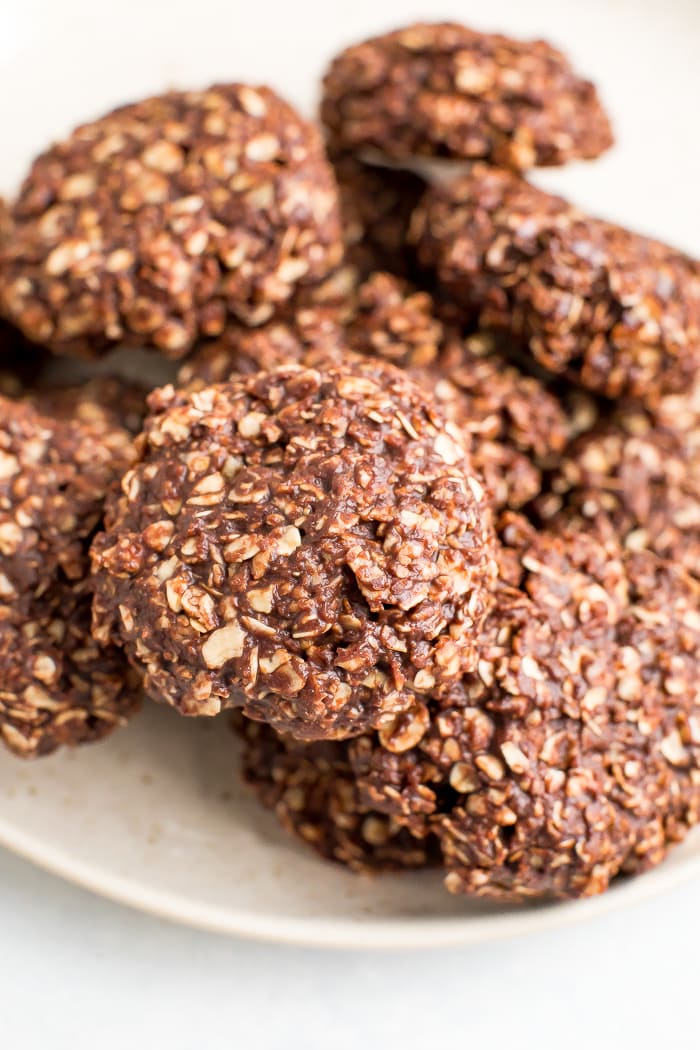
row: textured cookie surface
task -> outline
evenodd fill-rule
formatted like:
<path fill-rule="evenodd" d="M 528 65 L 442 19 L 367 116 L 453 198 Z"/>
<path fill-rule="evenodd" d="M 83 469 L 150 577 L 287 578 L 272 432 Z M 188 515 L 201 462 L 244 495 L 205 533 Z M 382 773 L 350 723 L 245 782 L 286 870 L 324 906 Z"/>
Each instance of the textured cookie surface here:
<path fill-rule="evenodd" d="M 31 400 L 1 400 L 0 445 L 0 663 L 4 669 L 0 689 L 0 738 L 23 758 L 48 753 L 63 744 L 76 744 L 98 739 L 132 715 L 138 707 L 135 679 L 121 653 L 114 646 L 98 644 L 91 636 L 91 594 L 87 578 L 89 565 L 88 546 L 92 534 L 101 522 L 106 494 L 133 461 L 132 435 L 126 428 L 135 394 L 115 381 L 100 380 L 81 388 L 39 393 Z"/>
<path fill-rule="evenodd" d="M 352 151 L 370 147 L 395 160 L 421 155 L 487 160 L 517 170 L 598 156 L 613 143 L 610 125 L 593 85 L 576 74 L 563 54 L 543 41 L 526 42 L 474 31 L 459 24 L 417 24 L 348 48 L 335 59 L 325 77 L 321 114 L 334 148 Z"/>
<path fill-rule="evenodd" d="M 152 346 L 177 359 L 200 337 L 218 335 L 231 317 L 253 324 L 262 323 L 302 285 L 320 280 L 339 263 L 342 250 L 336 187 L 317 131 L 269 89 L 232 83 L 197 92 L 172 93 L 126 106 L 78 130 L 36 160 L 12 209 L 13 235 L 0 253 L 0 310 L 29 337 L 59 352 L 99 353 L 119 343 Z"/>
<path fill-rule="evenodd" d="M 306 738 L 338 737 L 392 721 L 401 711 L 423 711 L 422 694 L 454 679 L 475 662 L 478 631 L 488 607 L 495 568 L 488 502 L 456 428 L 445 422 L 434 402 L 405 375 L 384 362 L 356 359 L 319 370 L 291 366 L 188 393 L 166 389 L 153 396 L 136 466 L 128 473 L 93 550 L 97 578 L 96 625 L 101 639 L 118 638 L 136 665 L 145 668 L 148 692 L 190 714 L 214 714 L 225 706 L 243 706 L 248 714 Z"/>
<path fill-rule="evenodd" d="M 583 386 L 612 398 L 626 395 L 643 399 L 687 389 L 700 363 L 700 267 L 696 261 L 667 246 L 584 214 L 562 199 L 541 191 L 514 174 L 476 165 L 469 174 L 450 183 L 432 187 L 415 213 L 411 232 L 422 264 L 433 268 L 439 283 L 472 321 L 510 331 L 544 368 L 556 374 L 567 373 Z"/>
<path fill-rule="evenodd" d="M 410 835 L 402 849 L 425 848 L 430 856 L 438 838 L 449 891 L 498 899 L 580 896 L 600 892 L 619 874 L 639 872 L 657 863 L 699 818 L 700 795 L 698 712 L 700 700 L 697 666 L 700 638 L 697 584 L 649 552 L 613 552 L 589 538 L 569 533 L 536 535 L 522 519 L 508 515 L 501 524 L 503 543 L 499 591 L 483 632 L 479 665 L 439 699 L 427 697 L 427 721 L 405 716 L 390 735 L 382 731 L 335 744 L 334 756 L 323 754 L 315 743 L 304 748 L 265 731 L 266 747 L 256 750 L 258 794 L 288 827 L 325 854 L 345 863 L 358 863 L 338 844 L 337 814 L 349 812 L 354 839 L 366 864 L 369 847 L 363 840 L 363 821 L 370 817 L 370 833 L 394 852 L 401 827 Z M 344 803 L 334 808 L 334 819 L 310 806 L 307 794 L 292 791 L 295 770 L 305 786 L 323 779 L 327 798 L 337 775 Z"/>

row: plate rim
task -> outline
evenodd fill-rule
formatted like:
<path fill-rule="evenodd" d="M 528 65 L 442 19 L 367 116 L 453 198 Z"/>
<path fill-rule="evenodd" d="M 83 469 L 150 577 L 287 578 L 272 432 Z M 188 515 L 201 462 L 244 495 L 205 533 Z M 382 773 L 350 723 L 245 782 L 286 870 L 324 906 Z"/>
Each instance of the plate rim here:
<path fill-rule="evenodd" d="M 504 912 L 482 916 L 369 920 L 264 916 L 246 909 L 224 908 L 196 902 L 182 895 L 149 887 L 135 878 L 102 870 L 100 865 L 76 859 L 58 846 L 51 846 L 0 817 L 0 846 L 43 870 L 97 896 L 164 921 L 210 933 L 265 943 L 307 948 L 360 951 L 427 950 L 490 943 L 575 925 L 620 908 L 630 907 L 700 876 L 700 851 L 673 864 L 661 863 L 658 867 L 620 883 L 597 896 L 579 900 L 528 905 L 504 905 Z"/>

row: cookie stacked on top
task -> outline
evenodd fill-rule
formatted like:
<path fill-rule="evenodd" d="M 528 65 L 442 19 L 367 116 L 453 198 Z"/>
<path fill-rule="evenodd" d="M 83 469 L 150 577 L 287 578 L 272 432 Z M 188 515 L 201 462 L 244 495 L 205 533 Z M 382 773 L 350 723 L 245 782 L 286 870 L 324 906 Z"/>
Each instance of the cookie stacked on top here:
<path fill-rule="evenodd" d="M 523 171 L 598 156 L 613 140 L 596 90 L 554 48 L 442 24 L 412 26 L 350 48 L 333 61 L 324 82 L 321 132 L 267 88 L 234 84 L 146 99 L 84 126 L 37 159 L 1 225 L 0 622 L 0 737 L 22 757 L 96 739 L 134 714 L 141 694 L 200 719 L 234 709 L 246 780 L 283 826 L 329 858 L 364 872 L 441 865 L 450 892 L 509 899 L 587 895 L 658 862 L 697 820 L 700 806 L 700 597 L 697 562 L 695 377 L 700 363 L 700 266 L 682 253 L 592 217 L 526 183 Z M 116 379 L 89 378 L 123 346 L 168 358 L 183 359 L 174 381 L 149 393 Z M 86 358 L 84 384 L 58 389 L 48 360 Z M 454 161 L 456 176 L 433 184 L 415 158 Z"/>

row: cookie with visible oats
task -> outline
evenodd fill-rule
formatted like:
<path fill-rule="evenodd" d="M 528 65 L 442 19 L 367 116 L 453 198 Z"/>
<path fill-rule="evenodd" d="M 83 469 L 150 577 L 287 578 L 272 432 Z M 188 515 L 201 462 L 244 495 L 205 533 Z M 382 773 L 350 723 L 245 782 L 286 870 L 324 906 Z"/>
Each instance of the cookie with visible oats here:
<path fill-rule="evenodd" d="M 231 319 L 254 325 L 262 323 L 300 287 L 320 281 L 339 263 L 342 252 L 336 185 L 318 131 L 268 88 L 229 83 L 198 92 L 174 92 L 125 106 L 79 129 L 36 159 L 11 210 L 12 236 L 0 251 L 0 312 L 29 338 L 59 353 L 98 354 L 125 344 L 154 347 L 173 358 L 182 357 L 199 338 L 219 335 Z"/>
<path fill-rule="evenodd" d="M 98 739 L 126 720 L 139 706 L 135 679 L 121 653 L 113 646 L 101 646 L 91 636 L 91 593 L 88 581 L 88 545 L 102 518 L 106 493 L 133 461 L 132 435 L 122 421 L 129 421 L 128 395 L 116 381 L 99 380 L 82 388 L 56 391 L 14 401 L 2 397 L 0 428 L 0 664 L 4 670 L 0 687 L 0 739 L 23 758 L 46 754 L 63 744 L 76 744 Z"/>
<path fill-rule="evenodd" d="M 593 84 L 577 75 L 564 55 L 544 41 L 519 41 L 499 35 L 480 33 L 456 23 L 416 24 L 349 47 L 335 58 L 325 77 L 321 113 L 333 148 L 350 152 L 370 148 L 396 161 L 417 155 L 487 161 L 518 170 L 597 157 L 613 143 L 610 124 Z"/>
<path fill-rule="evenodd" d="M 167 388 L 150 396 L 151 412 L 139 441 L 139 459 L 108 508 L 107 529 L 93 546 L 96 636 L 123 644 L 131 661 L 144 671 L 148 694 L 190 715 L 211 715 L 226 707 L 242 706 L 249 715 L 302 738 L 340 738 L 395 718 L 402 710 L 425 716 L 424 697 L 475 664 L 479 630 L 488 608 L 495 567 L 489 504 L 457 430 L 443 419 L 433 400 L 400 371 L 383 362 L 356 358 L 315 369 L 292 366 L 248 376 L 190 393 Z"/>
<path fill-rule="evenodd" d="M 696 382 L 688 392 L 654 398 L 651 407 L 635 402 L 618 404 L 589 431 L 570 444 L 548 481 L 547 488 L 536 504 L 544 522 L 568 523 L 569 527 L 598 534 L 603 540 L 619 542 L 631 550 L 648 549 L 683 566 L 691 574 L 700 578 L 700 385 Z"/>
<path fill-rule="evenodd" d="M 393 816 L 417 834 L 431 832 L 440 836 L 450 891 L 511 900 L 542 896 L 571 897 L 601 892 L 617 874 L 643 870 L 659 862 L 700 816 L 700 758 L 698 657 L 700 649 L 699 589 L 688 575 L 647 552 L 616 552 L 579 533 L 536 534 L 522 522 L 510 517 L 502 530 L 507 559 L 502 562 L 502 587 L 482 636 L 483 646 L 476 674 L 467 675 L 451 697 L 430 706 L 430 725 L 415 747 L 399 750 L 369 736 L 350 743 L 351 759 L 365 804 Z"/>
<path fill-rule="evenodd" d="M 697 666 L 700 649 L 699 588 L 689 576 L 648 552 L 623 552 L 576 533 L 537 533 L 522 519 L 510 514 L 501 521 L 500 577 L 492 610 L 481 633 L 478 667 L 440 695 L 426 697 L 427 720 L 404 714 L 378 731 L 335 744 L 332 754 L 277 738 L 267 729 L 251 752 L 259 766 L 248 774 L 264 804 L 274 809 L 281 822 L 323 853 L 350 865 L 372 864 L 374 841 L 395 850 L 403 827 L 409 853 L 422 841 L 430 856 L 438 839 L 450 892 L 503 900 L 584 896 L 600 892 L 618 875 L 640 872 L 660 862 L 700 817 L 700 683 Z M 344 826 L 351 830 L 353 851 L 341 837 Z"/>
<path fill-rule="evenodd" d="M 260 803 L 273 812 L 283 828 L 327 859 L 340 862 L 359 874 L 417 869 L 440 864 L 440 854 L 436 838 L 417 838 L 393 818 L 371 810 L 360 796 L 345 742 L 325 741 L 307 744 L 277 733 L 267 725 L 236 716 L 236 729 L 243 742 L 243 776 Z"/>
<path fill-rule="evenodd" d="M 687 389 L 700 365 L 700 264 L 670 247 L 583 213 L 564 200 L 534 187 L 515 174 L 476 164 L 470 173 L 450 183 L 432 186 L 413 216 L 411 231 L 422 264 L 433 269 L 441 290 L 459 306 L 463 318 L 480 325 L 508 331 L 543 368 L 554 374 L 566 374 L 576 383 L 611 398 L 626 396 L 646 400 Z"/>

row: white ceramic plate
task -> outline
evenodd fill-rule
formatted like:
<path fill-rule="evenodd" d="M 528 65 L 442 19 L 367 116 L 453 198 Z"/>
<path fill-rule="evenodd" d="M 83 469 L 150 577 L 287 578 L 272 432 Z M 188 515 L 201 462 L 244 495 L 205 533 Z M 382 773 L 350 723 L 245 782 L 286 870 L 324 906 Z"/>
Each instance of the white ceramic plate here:
<path fill-rule="evenodd" d="M 261 810 L 240 783 L 236 759 L 237 745 L 226 716 L 211 721 L 186 721 L 170 710 L 150 704 L 138 721 L 103 744 L 29 763 L 0 754 L 0 842 L 31 860 L 96 892 L 167 918 L 213 930 L 272 940 L 328 946 L 359 947 L 435 946 L 490 940 L 579 920 L 644 897 L 700 871 L 700 831 L 653 873 L 620 885 L 605 895 L 580 903 L 508 908 L 468 902 L 445 893 L 438 872 L 362 878 L 323 861 L 281 831 L 272 815 Z"/>
<path fill-rule="evenodd" d="M 443 893 L 438 873 L 361 879 L 319 860 L 282 834 L 271 816 L 259 810 L 238 783 L 234 741 L 225 719 L 208 722 L 185 721 L 169 710 L 151 707 L 128 728 L 104 744 L 30 764 L 0 753 L 0 842 L 35 862 L 100 893 L 169 918 L 224 932 L 318 945 L 385 947 L 441 945 L 487 940 L 583 919 L 667 888 L 700 871 L 700 833 L 696 833 L 659 869 L 593 900 L 569 905 L 505 908 L 468 903 Z M 218 80 L 268 81 L 310 112 L 319 75 L 331 53 L 347 42 L 430 14 L 432 4 L 417 8 L 404 0 L 355 0 L 349 8 L 319 0 L 299 0 L 286 4 L 229 0 L 124 0 L 109 6 L 86 0 L 25 0 L 0 12 L 0 111 L 4 146 L 0 152 L 0 192 L 11 193 L 31 156 L 52 138 L 110 106 L 171 86 L 200 86 Z M 491 0 L 486 16 L 480 0 L 443 5 L 439 14 L 523 36 L 544 35 L 563 45 L 599 84 L 617 125 L 619 147 L 599 162 L 540 174 L 542 184 L 565 192 L 590 209 L 659 236 L 700 255 L 700 137 L 696 131 L 700 78 L 700 4 L 692 0 Z"/>

